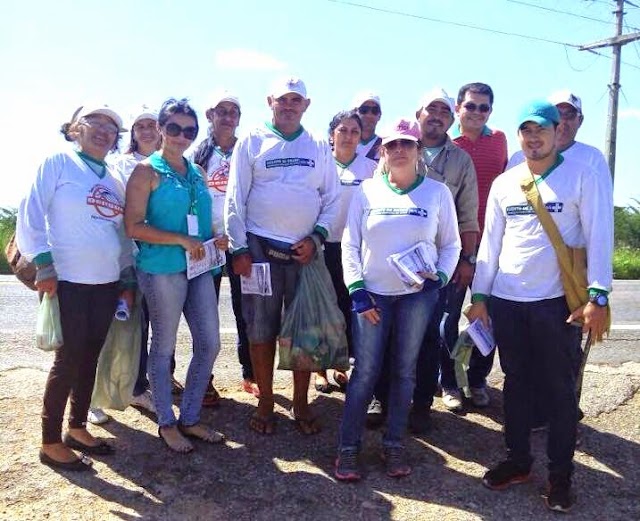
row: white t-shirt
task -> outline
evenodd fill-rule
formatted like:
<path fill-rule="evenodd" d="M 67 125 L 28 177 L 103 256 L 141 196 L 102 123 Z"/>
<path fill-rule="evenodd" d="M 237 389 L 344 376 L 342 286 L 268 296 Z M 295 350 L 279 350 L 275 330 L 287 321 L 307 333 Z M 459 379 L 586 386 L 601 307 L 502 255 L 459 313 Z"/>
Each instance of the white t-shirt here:
<path fill-rule="evenodd" d="M 206 182 L 212 199 L 212 221 L 214 236 L 224 235 L 224 206 L 228 183 L 230 164 L 232 152 L 224 153 L 220 148 L 216 146 L 208 162 L 206 174 L 207 174 Z"/>
<path fill-rule="evenodd" d="M 340 242 L 342 237 L 347 218 L 349 208 L 351 201 L 359 186 L 364 180 L 373 176 L 373 173 L 377 166 L 376 162 L 360 155 L 356 155 L 350 164 L 344 166 L 336 160 L 338 175 L 340 181 L 339 208 L 338 216 L 332 226 L 327 240 L 330 242 Z"/>
<path fill-rule="evenodd" d="M 108 170 L 102 179 L 73 151 L 54 154 L 42 163 L 29 193 L 20 204 L 17 227 L 18 242 L 22 254 L 30 260 L 42 253 L 51 252 L 59 280 L 87 284 L 102 284 L 119 280 L 121 269 L 132 265 L 130 241 L 125 236 L 123 223 L 124 203 L 124 186 Z"/>
<path fill-rule="evenodd" d="M 112 167 L 111 171 L 114 176 L 121 181 L 125 188 L 136 165 L 148 157 L 136 152 L 132 152 L 118 155 L 106 162 Z"/>
<path fill-rule="evenodd" d="M 507 171 L 494 180 L 488 200 L 484 231 L 479 250 L 472 292 L 495 296 L 514 301 L 528 302 L 559 297 L 564 294 L 557 257 L 552 244 L 533 209 L 528 204 L 519 183 L 529 172 L 525 162 Z M 569 247 L 587 247 L 588 280 L 589 287 L 610 291 L 612 282 L 613 229 L 613 200 L 610 180 L 587 164 L 564 157 L 563 162 L 537 183 L 540 194 L 564 241 Z"/>
<path fill-rule="evenodd" d="M 339 184 L 335 162 L 327 142 L 313 137 L 304 129 L 292 139 L 286 138 L 266 124 L 250 132 L 238 141 L 231 159 L 224 218 L 231 251 L 247 248 L 246 232 L 251 232 L 257 235 L 289 243 L 294 243 L 311 234 L 318 225 L 328 232 L 335 221 L 339 210 Z"/>
<path fill-rule="evenodd" d="M 356 149 L 356 153 L 361 156 L 366 157 L 377 162 L 380 158 L 379 151 L 379 147 L 375 150 L 371 150 L 378 144 L 380 137 L 374 134 L 366 143 L 359 142 Z"/>
<path fill-rule="evenodd" d="M 390 255 L 404 251 L 422 241 L 426 242 L 429 249 L 437 251 L 436 269 L 444 273 L 448 279 L 452 276 L 458 261 L 461 247 L 454 203 L 450 190 L 444 184 L 428 178 L 419 177 L 420 183 L 404 191 L 398 191 L 389 185 L 386 175 L 381 175 L 364 181 L 352 200 L 342 241 L 342 261 L 345 283 L 348 288 L 363 280 L 366 290 L 383 295 L 397 295 L 413 293 L 420 289 L 406 286 L 388 264 L 387 259 Z"/>

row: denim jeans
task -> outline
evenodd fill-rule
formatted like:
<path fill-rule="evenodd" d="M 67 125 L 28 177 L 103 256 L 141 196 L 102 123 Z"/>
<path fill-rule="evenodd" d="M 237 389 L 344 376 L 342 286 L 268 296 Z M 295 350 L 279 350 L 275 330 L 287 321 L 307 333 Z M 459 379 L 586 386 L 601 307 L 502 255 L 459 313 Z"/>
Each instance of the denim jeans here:
<path fill-rule="evenodd" d="M 566 323 L 569 311 L 564 297 L 532 302 L 517 302 L 491 297 L 489 304 L 489 311 L 492 318 L 494 333 L 500 356 L 500 361 L 505 377 L 503 393 L 504 398 L 505 438 L 509 458 L 522 465 L 530 465 L 532 460 L 530 452 L 530 433 L 532 422 L 532 406 L 534 392 L 543 392 L 543 398 L 548 405 L 549 427 L 547 442 L 547 452 L 550 473 L 570 473 L 573 468 L 572 461 L 575 449 L 577 417 L 578 413 L 576 389 L 575 361 L 580 348 L 576 338 L 581 335 L 581 329 Z"/>
<path fill-rule="evenodd" d="M 157 411 L 158 425 L 163 428 L 177 423 L 172 407 L 171 380 L 171 360 L 175 351 L 177 332 L 181 314 L 184 313 L 193 341 L 193 354 L 189 366 L 180 406 L 180 422 L 185 425 L 193 425 L 199 422 L 202 402 L 215 359 L 220 349 L 219 322 L 213 278 L 210 273 L 205 273 L 191 280 L 186 279 L 186 272 L 170 274 L 150 274 L 138 269 L 138 281 L 147 300 L 152 336 L 148 362 L 148 370 L 154 404 Z"/>
<path fill-rule="evenodd" d="M 372 294 L 381 319 L 377 325 L 371 324 L 363 315 L 353 314 L 354 334 L 355 366 L 349 382 L 340 431 L 340 449 L 359 448 L 364 427 L 368 403 L 372 398 L 374 387 L 382 369 L 386 348 L 390 348 L 389 359 L 390 381 L 388 403 L 387 430 L 384 435 L 383 442 L 384 446 L 401 446 L 406 429 L 415 382 L 417 358 L 429 320 L 438 297 L 438 292 L 434 290 L 424 290 L 416 293 L 392 296 Z"/>

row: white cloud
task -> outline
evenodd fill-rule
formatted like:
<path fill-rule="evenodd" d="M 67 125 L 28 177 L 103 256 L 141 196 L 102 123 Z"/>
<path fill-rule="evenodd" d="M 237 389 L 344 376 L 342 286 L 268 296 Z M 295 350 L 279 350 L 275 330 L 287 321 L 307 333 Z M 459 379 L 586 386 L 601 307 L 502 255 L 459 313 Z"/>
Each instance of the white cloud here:
<path fill-rule="evenodd" d="M 640 108 L 628 108 L 630 109 L 625 109 L 620 111 L 618 116 L 622 119 L 639 119 L 640 121 Z"/>
<path fill-rule="evenodd" d="M 287 65 L 275 57 L 265 53 L 250 49 L 241 49 L 228 49 L 216 51 L 215 58 L 216 66 L 221 69 L 258 70 L 272 70 L 272 71 L 285 69 Z"/>

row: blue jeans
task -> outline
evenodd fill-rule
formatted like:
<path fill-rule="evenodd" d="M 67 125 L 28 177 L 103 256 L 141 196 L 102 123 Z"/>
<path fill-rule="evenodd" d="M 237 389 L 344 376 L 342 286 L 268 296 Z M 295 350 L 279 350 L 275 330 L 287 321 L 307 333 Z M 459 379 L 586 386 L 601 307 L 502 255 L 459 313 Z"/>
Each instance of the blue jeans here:
<path fill-rule="evenodd" d="M 180 405 L 180 424 L 193 425 L 199 422 L 202 402 L 215 359 L 220 349 L 219 322 L 213 277 L 208 272 L 188 281 L 185 272 L 170 274 L 150 274 L 138 269 L 138 281 L 147 300 L 152 336 L 148 362 L 148 373 L 159 426 L 164 427 L 175 425 L 177 421 L 172 409 L 171 378 L 171 361 L 175 350 L 177 333 L 180 317 L 183 312 L 193 340 L 193 355 L 189 365 L 185 386 Z"/>
<path fill-rule="evenodd" d="M 434 290 L 424 291 L 405 295 L 387 296 L 372 294 L 381 318 L 380 322 L 376 325 L 371 324 L 364 316 L 353 313 L 353 322 L 355 365 L 348 386 L 340 432 L 340 449 L 359 448 L 365 423 L 367 407 L 372 397 L 374 388 L 382 369 L 386 348 L 390 348 L 389 357 L 390 382 L 388 403 L 387 430 L 383 439 L 384 447 L 402 446 L 415 384 L 416 366 L 417 359 L 430 317 L 438 298 L 438 292 Z"/>

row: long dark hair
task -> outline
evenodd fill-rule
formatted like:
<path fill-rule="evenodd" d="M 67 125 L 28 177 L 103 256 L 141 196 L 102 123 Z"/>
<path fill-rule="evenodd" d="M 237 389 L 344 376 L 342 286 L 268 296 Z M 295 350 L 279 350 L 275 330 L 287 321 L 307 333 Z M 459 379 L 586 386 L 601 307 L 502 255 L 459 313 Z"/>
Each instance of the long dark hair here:
<path fill-rule="evenodd" d="M 352 119 L 356 121 L 361 131 L 363 128 L 362 121 L 356 109 L 339 112 L 333 117 L 329 125 L 328 134 L 329 143 L 333 151 L 334 147 L 333 138 L 333 133 L 343 120 Z"/>

